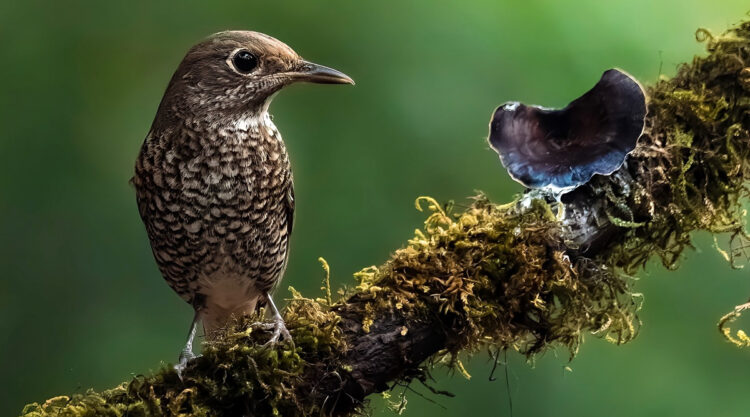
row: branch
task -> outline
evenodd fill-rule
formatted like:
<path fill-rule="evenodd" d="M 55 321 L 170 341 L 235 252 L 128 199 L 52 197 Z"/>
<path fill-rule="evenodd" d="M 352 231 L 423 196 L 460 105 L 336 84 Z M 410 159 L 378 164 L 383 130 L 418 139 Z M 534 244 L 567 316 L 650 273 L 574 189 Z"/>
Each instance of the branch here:
<path fill-rule="evenodd" d="M 527 194 L 507 205 L 494 205 L 479 195 L 461 214 L 426 197 L 416 201 L 430 210 L 424 229 L 382 265 L 357 272 L 357 287 L 340 293 L 340 301 L 306 299 L 295 291 L 284 315 L 296 346 L 261 347 L 270 335 L 252 323 L 260 317 L 243 318 L 228 328 L 219 340 L 205 343 L 204 356 L 191 363 L 182 382 L 170 367 L 125 383 L 111 390 L 55 398 L 25 407 L 23 416 L 126 416 L 351 415 L 361 410 L 367 396 L 400 383 L 427 379 L 429 367 L 439 363 L 462 370 L 458 355 L 488 349 L 515 350 L 528 356 L 562 345 L 574 356 L 586 332 L 620 344 L 637 335 L 639 297 L 632 292 L 630 275 L 656 254 L 667 268 L 675 269 L 683 250 L 691 246 L 690 233 L 696 230 L 732 234 L 727 258 L 743 256 L 748 240 L 743 228 L 740 200 L 748 191 L 750 139 L 750 21 L 718 36 L 700 29 L 696 37 L 707 44 L 708 55 L 681 67 L 677 75 L 647 88 L 650 99 L 645 133 L 623 167 L 610 176 L 599 176 L 557 202 Z"/>

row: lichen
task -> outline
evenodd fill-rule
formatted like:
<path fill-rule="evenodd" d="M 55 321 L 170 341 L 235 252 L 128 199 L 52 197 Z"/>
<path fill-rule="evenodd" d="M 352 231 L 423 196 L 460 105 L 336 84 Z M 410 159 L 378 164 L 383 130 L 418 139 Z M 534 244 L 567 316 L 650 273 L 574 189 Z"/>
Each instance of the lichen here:
<path fill-rule="evenodd" d="M 324 298 L 309 299 L 294 291 L 284 315 L 295 345 L 263 346 L 270 334 L 254 324 L 261 316 L 245 317 L 227 327 L 219 338 L 204 345 L 204 355 L 191 363 L 182 382 L 173 370 L 167 367 L 109 390 L 57 397 L 25 407 L 24 417 L 135 416 L 310 416 L 329 412 L 323 396 L 313 394 L 323 378 L 348 376 L 355 365 L 344 361 L 350 342 L 343 333 L 339 311 L 356 303 L 363 333 L 370 332 L 379 318 L 395 312 L 405 318 L 406 325 L 398 328 L 399 337 L 412 337 L 411 327 L 422 317 L 439 317 L 448 338 L 430 364 L 448 364 L 461 373 L 459 354 L 484 350 L 515 350 L 531 357 L 547 349 L 563 346 L 574 356 L 585 334 L 622 344 L 637 335 L 639 299 L 630 276 L 655 255 L 667 268 L 676 268 L 685 249 L 691 247 L 691 232 L 699 229 L 732 236 L 728 254 L 733 261 L 741 258 L 746 239 L 741 202 L 748 192 L 750 140 L 750 22 L 745 22 L 721 36 L 699 30 L 698 39 L 706 42 L 709 54 L 681 67 L 675 77 L 648 88 L 649 106 L 646 132 L 622 169 L 612 175 L 596 177 L 561 203 L 525 195 L 506 205 L 496 205 L 479 195 L 463 213 L 427 197 L 416 200 L 430 211 L 423 228 L 383 265 L 356 272 L 357 285 L 335 297 L 330 290 L 327 266 Z M 401 380 L 425 377 L 425 368 L 403 370 Z M 721 330 L 740 345 L 747 342 L 746 334 Z M 738 311 L 722 320 L 722 326 L 738 316 Z"/>

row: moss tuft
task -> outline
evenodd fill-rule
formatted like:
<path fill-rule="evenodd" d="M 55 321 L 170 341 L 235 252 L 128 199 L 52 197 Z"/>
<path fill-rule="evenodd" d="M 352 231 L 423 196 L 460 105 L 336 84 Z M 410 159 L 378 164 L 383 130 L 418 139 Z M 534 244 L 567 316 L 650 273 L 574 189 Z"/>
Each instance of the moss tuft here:
<path fill-rule="evenodd" d="M 636 227 L 613 241 L 612 249 L 599 258 L 598 262 L 633 272 L 653 255 L 658 255 L 667 268 L 676 269 L 681 254 L 691 243 L 690 233 L 696 230 L 731 234 L 730 256 L 734 260 L 743 256 L 740 250 L 747 242 L 740 199 L 748 194 L 747 182 L 750 172 L 748 162 L 750 150 L 750 99 L 745 81 L 750 70 L 750 23 L 746 22 L 725 34 L 715 35 L 703 28 L 697 32 L 697 39 L 707 43 L 708 56 L 694 59 L 692 63 L 681 66 L 676 76 L 669 80 L 663 80 L 647 90 L 650 97 L 647 128 L 636 150 L 621 171 L 638 180 L 631 183 L 631 187 L 623 188 L 607 178 L 599 178 L 587 187 L 587 192 L 605 202 L 605 211 L 614 216 L 624 215 L 635 222 Z"/>

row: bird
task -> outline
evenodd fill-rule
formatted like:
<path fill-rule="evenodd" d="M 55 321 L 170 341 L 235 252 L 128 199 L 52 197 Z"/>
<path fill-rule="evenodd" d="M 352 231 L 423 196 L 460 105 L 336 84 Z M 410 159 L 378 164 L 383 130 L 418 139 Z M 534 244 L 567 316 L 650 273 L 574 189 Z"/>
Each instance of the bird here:
<path fill-rule="evenodd" d="M 272 314 L 270 343 L 292 339 L 271 296 L 286 270 L 295 208 L 293 179 L 290 161 L 284 142 L 268 111 L 272 99 L 283 87 L 299 82 L 354 85 L 352 78 L 337 70 L 304 60 L 288 45 L 270 36 L 255 31 L 223 31 L 209 36 L 189 49 L 171 78 L 137 158 L 132 182 L 135 187 L 137 204 L 159 270 L 170 287 L 195 310 L 186 342 L 175 367 L 179 375 L 194 357 L 193 342 L 198 324 L 202 323 L 206 338 L 213 339 L 232 317 L 253 313 L 267 304 Z"/>

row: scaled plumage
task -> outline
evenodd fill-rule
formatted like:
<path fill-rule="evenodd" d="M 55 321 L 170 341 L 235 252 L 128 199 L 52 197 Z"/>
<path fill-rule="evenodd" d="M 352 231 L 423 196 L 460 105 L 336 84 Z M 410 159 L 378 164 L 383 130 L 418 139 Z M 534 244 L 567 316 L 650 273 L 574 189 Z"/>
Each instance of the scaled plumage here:
<path fill-rule="evenodd" d="M 281 137 L 267 111 L 273 95 L 284 86 L 297 81 L 328 83 L 353 83 L 350 78 L 337 71 L 304 61 L 284 43 L 258 32 L 232 31 L 217 33 L 190 49 L 171 80 L 137 160 L 134 179 L 139 210 L 145 225 L 158 266 L 169 285 L 197 311 L 185 354 L 188 358 L 196 321 L 201 320 L 209 337 L 234 315 L 249 313 L 268 302 L 275 309 L 269 295 L 281 280 L 286 264 L 294 210 L 293 182 L 289 158 Z M 282 322 L 275 335 L 286 333 Z"/>

